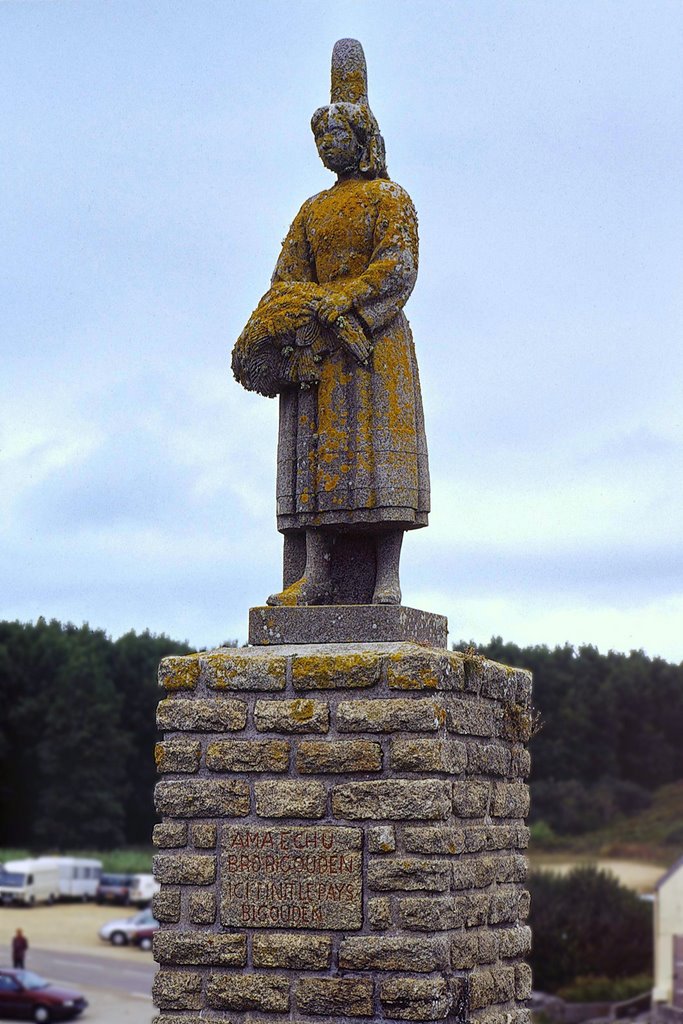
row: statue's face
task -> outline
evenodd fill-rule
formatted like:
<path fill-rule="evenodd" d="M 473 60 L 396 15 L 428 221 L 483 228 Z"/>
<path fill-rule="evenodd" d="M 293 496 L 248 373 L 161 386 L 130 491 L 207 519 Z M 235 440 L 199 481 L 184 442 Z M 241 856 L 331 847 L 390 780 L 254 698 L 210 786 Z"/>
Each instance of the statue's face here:
<path fill-rule="evenodd" d="M 347 117 L 342 110 L 332 105 L 326 109 L 315 123 L 314 134 L 317 148 L 323 164 L 332 171 L 338 174 L 357 170 L 362 152 L 362 147 Z"/>

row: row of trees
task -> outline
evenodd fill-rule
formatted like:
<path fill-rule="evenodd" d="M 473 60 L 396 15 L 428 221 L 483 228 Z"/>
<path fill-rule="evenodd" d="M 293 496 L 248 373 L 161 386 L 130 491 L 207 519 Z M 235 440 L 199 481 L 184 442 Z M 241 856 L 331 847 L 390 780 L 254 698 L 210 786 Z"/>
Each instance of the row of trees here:
<path fill-rule="evenodd" d="M 159 696 L 155 675 L 160 658 L 171 653 L 189 653 L 190 647 L 163 636 L 130 633 L 113 642 L 103 631 L 41 620 L 34 624 L 0 623 L 0 846 L 84 848 L 148 842 L 153 822 L 155 709 Z M 543 725 L 533 740 L 532 814 L 558 831 L 576 832 L 616 814 L 646 806 L 651 789 L 683 777 L 683 668 L 639 653 L 601 655 L 594 647 L 523 648 L 495 639 L 478 651 L 500 662 L 530 668 L 534 673 L 534 698 Z"/>
<path fill-rule="evenodd" d="M 488 644 L 474 648 L 482 655 L 505 664 L 528 668 L 534 673 L 534 704 L 539 714 L 540 727 L 532 742 L 532 821 L 546 821 L 556 832 L 574 834 L 601 826 L 619 814 L 636 812 L 648 806 L 652 790 L 683 777 L 683 664 L 674 665 L 659 658 L 651 659 L 641 652 L 601 654 L 595 647 L 521 647 L 495 638 Z"/>
<path fill-rule="evenodd" d="M 188 653 L 189 647 L 163 636 L 130 633 L 113 642 L 103 631 L 40 620 L 36 624 L 0 623 L 0 845 L 53 849 L 116 847 L 124 843 L 149 843 L 154 813 L 152 795 L 155 776 L 153 749 L 156 740 L 155 709 L 159 696 L 155 678 L 159 659 L 170 653 Z"/>

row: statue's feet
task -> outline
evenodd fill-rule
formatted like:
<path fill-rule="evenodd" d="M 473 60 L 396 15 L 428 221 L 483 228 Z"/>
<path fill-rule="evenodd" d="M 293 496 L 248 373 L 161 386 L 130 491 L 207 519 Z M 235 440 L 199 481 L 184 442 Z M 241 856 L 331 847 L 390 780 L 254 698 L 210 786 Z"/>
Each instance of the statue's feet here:
<path fill-rule="evenodd" d="M 308 581 L 305 576 L 301 578 L 281 592 L 269 596 L 266 603 L 270 606 L 300 606 L 328 604 L 332 603 L 332 586 L 330 582 L 319 583 Z"/>
<path fill-rule="evenodd" d="M 380 584 L 376 586 L 373 595 L 372 604 L 396 605 L 400 605 L 401 601 L 401 590 L 398 581 L 387 584 Z"/>

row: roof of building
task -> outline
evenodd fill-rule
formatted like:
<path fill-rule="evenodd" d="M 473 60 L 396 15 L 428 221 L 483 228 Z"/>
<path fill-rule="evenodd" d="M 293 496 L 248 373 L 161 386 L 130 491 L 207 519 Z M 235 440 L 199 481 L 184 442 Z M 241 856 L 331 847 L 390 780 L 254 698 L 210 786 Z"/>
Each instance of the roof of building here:
<path fill-rule="evenodd" d="M 683 855 L 660 877 L 655 886 L 656 891 L 667 881 L 683 867 Z"/>

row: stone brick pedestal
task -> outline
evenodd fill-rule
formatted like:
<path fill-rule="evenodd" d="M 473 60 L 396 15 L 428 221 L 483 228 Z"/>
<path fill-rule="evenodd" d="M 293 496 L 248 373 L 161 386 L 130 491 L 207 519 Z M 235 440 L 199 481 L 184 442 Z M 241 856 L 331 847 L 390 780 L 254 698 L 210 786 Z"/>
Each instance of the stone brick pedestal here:
<path fill-rule="evenodd" d="M 483 1024 L 523 1024 L 531 974 L 523 958 L 528 949 L 526 870 L 528 741 L 530 729 L 530 675 L 485 660 L 411 643 L 387 643 L 262 646 L 164 659 L 159 675 L 166 692 L 157 716 L 166 739 L 157 747 L 158 783 L 155 870 L 162 887 L 152 906 L 162 925 L 155 938 L 155 957 L 161 965 L 154 988 L 159 1024 L 196 1024 L 212 1020 L 243 1024 L 328 1024 L 332 1021 L 474 1021 Z"/>

